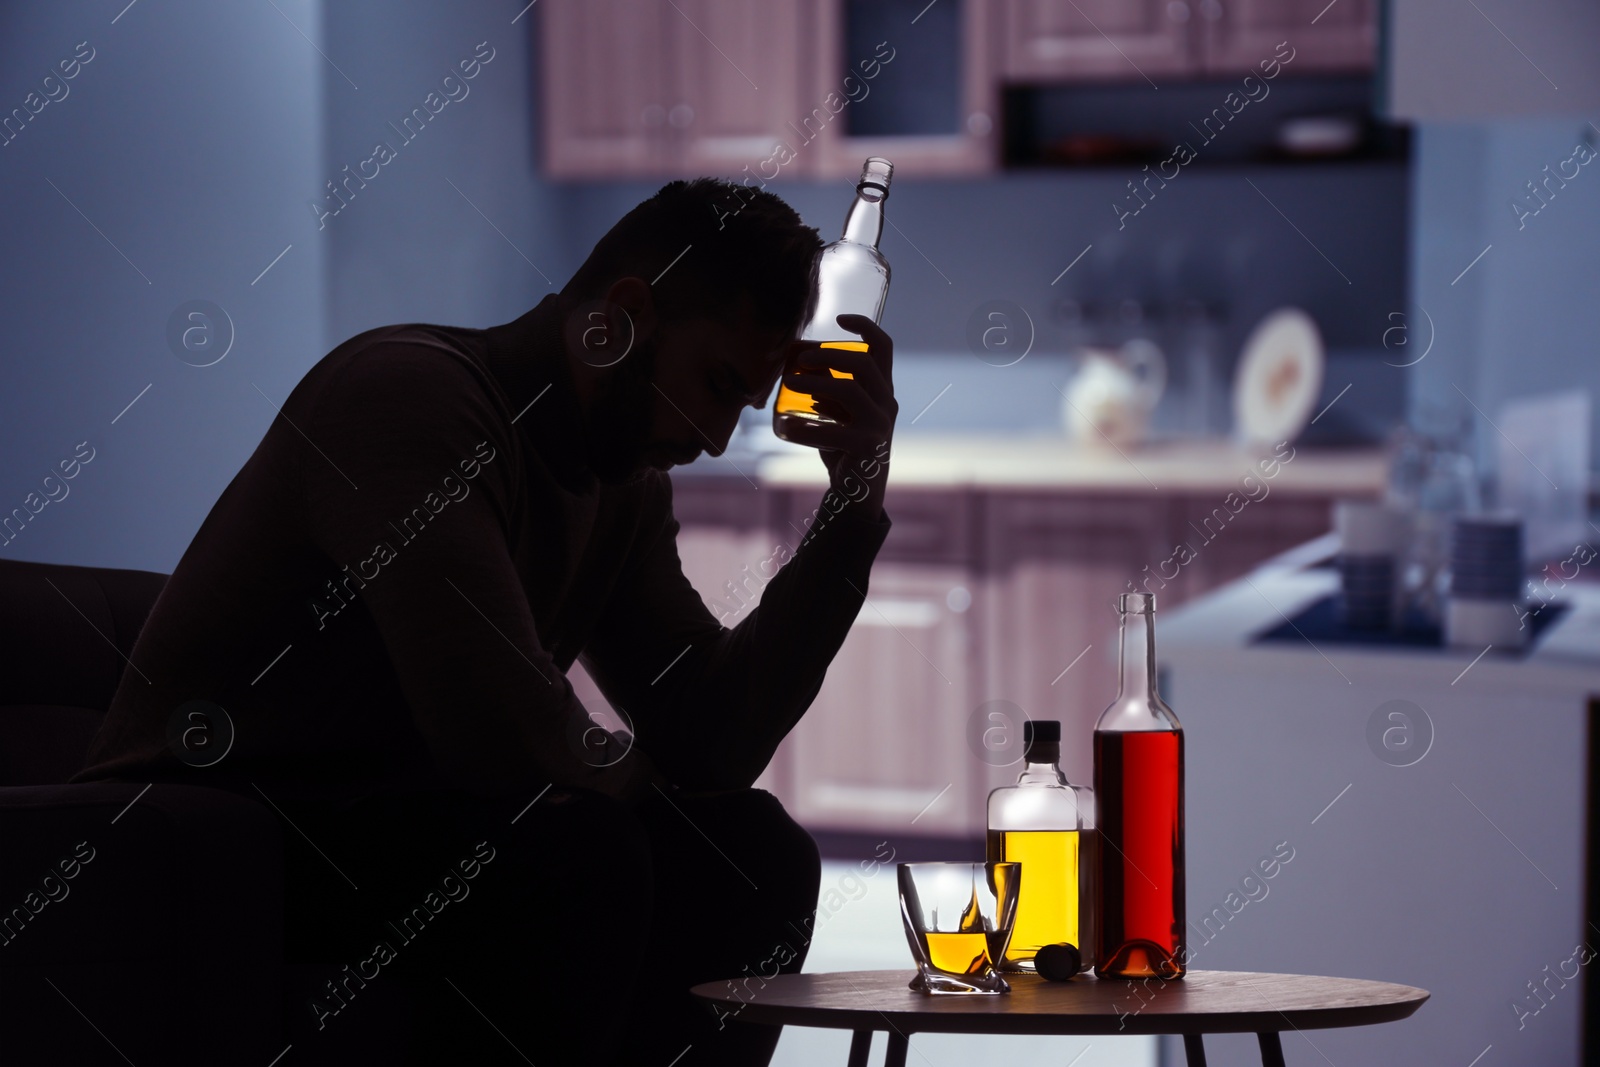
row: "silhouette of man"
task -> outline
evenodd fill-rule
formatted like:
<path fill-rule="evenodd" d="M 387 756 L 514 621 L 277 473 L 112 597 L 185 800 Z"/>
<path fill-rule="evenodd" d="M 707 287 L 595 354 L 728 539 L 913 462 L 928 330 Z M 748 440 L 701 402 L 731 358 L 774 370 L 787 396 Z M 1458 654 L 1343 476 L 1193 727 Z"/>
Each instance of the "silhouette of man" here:
<path fill-rule="evenodd" d="M 354 1062 L 368 1042 L 362 1021 L 404 1017 L 412 1062 L 765 1064 L 779 1031 L 715 1016 L 686 995 L 691 983 L 796 972 L 803 963 L 820 880 L 816 844 L 755 781 L 814 697 L 859 608 L 889 523 L 882 506 L 894 417 L 891 338 L 867 317 L 840 316 L 872 352 L 829 354 L 851 380 L 806 368 L 802 386 L 838 424 L 814 433 L 831 484 L 805 537 L 738 626 L 721 626 L 681 572 L 668 468 L 723 451 L 743 410 L 771 394 L 813 299 L 811 265 L 821 241 L 777 196 L 709 179 L 670 183 L 614 225 L 567 284 L 511 323 L 482 330 L 414 324 L 376 328 L 344 342 L 309 370 L 204 522 L 154 607 L 79 780 L 163 780 L 227 788 L 269 803 L 286 818 L 287 955 L 300 984 L 286 992 L 285 1018 L 302 1062 Z M 564 675 L 579 658 L 634 733 L 595 727 Z M 185 729 L 198 706 L 211 737 Z"/>

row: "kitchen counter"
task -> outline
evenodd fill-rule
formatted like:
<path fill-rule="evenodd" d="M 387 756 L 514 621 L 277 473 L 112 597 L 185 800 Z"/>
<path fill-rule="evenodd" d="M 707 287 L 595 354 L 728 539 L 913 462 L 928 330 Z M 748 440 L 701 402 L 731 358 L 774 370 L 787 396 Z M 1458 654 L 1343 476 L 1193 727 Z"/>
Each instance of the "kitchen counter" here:
<path fill-rule="evenodd" d="M 1492 1045 L 1500 1063 L 1577 1064 L 1584 1012 L 1573 946 L 1600 942 L 1584 921 L 1585 829 L 1591 699 L 1600 694 L 1600 583 L 1572 582 L 1558 596 L 1572 607 L 1526 656 L 1506 655 L 1496 648 L 1425 648 L 1253 640 L 1337 587 L 1337 572 L 1313 565 L 1338 550 L 1330 534 L 1157 617 L 1156 655 L 1165 675 L 1163 693 L 1185 729 L 1188 917 L 1195 966 L 1375 975 L 1432 990 L 1430 1005 L 1403 1025 L 1363 1034 L 1318 1032 L 1315 1045 L 1331 1063 L 1470 1063 Z M 1273 882 L 1239 881 L 1279 841 L 1295 855 Z M 1254 1048 L 1221 1040 L 1213 1057 L 1245 1060 Z M 1567 978 L 1539 985 L 1560 968 Z"/>
<path fill-rule="evenodd" d="M 1494 687 L 1504 693 L 1550 692 L 1581 700 L 1581 694 L 1600 691 L 1600 582 L 1569 582 L 1554 598 L 1568 606 L 1568 612 L 1526 652 L 1506 655 L 1496 652 L 1477 658 L 1480 648 L 1353 645 L 1313 646 L 1310 642 L 1258 643 L 1253 637 L 1295 616 L 1310 604 L 1339 591 L 1338 571 L 1313 565 L 1333 558 L 1338 550 L 1338 535 L 1330 533 L 1263 563 L 1245 581 L 1224 586 L 1163 620 L 1164 660 L 1201 663 L 1235 655 L 1248 655 L 1264 671 L 1282 669 L 1291 673 L 1327 671 L 1316 684 L 1346 684 L 1344 667 L 1353 667 L 1361 676 L 1399 687 L 1424 669 L 1447 681 L 1470 666 L 1475 692 Z"/>
<path fill-rule="evenodd" d="M 1170 442 L 1121 449 L 1079 446 L 1058 435 L 1018 436 L 966 434 L 934 435 L 901 434 L 894 442 L 891 485 L 903 488 L 963 488 L 1144 493 L 1222 493 L 1239 489 L 1241 480 L 1272 454 L 1271 449 L 1252 452 L 1223 441 Z M 1385 484 L 1385 461 L 1382 449 L 1314 450 L 1299 447 L 1267 482 L 1275 493 L 1368 496 L 1381 493 Z M 750 455 L 734 460 L 752 480 L 764 486 L 820 489 L 826 485 L 826 471 L 809 449 L 797 447 L 792 451 Z"/>

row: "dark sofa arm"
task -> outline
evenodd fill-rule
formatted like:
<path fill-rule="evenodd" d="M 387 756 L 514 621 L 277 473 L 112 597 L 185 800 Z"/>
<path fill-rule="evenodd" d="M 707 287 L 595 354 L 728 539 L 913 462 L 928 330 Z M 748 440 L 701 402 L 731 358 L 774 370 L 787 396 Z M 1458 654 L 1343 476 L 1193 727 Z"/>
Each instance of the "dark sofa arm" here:
<path fill-rule="evenodd" d="M 0 1026 L 7 1063 L 270 1063 L 281 1050 L 280 990 L 283 938 L 283 842 L 278 818 L 266 807 L 229 792 L 191 785 L 90 783 L 0 788 Z"/>

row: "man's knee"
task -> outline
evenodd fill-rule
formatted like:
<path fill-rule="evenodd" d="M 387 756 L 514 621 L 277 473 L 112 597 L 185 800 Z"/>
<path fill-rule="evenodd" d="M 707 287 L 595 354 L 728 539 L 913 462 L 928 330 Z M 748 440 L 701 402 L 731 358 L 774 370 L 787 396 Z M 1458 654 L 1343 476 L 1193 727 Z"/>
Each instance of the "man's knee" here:
<path fill-rule="evenodd" d="M 561 857 L 572 859 L 581 857 L 588 863 L 606 863 L 643 874 L 649 870 L 649 845 L 646 831 L 634 812 L 615 798 L 583 787 L 552 788 L 543 794 L 499 802 L 498 813 L 506 840 L 521 854 L 532 857 L 548 876 L 550 859 Z"/>
<path fill-rule="evenodd" d="M 772 842 L 779 854 L 788 858 L 793 864 L 794 877 L 809 887 L 805 896 L 814 901 L 816 887 L 820 883 L 821 859 L 816 841 L 806 829 L 796 822 L 774 795 L 764 790 L 753 789 L 748 791 L 758 796 L 752 803 L 756 810 L 754 817 L 761 826 L 762 839 Z"/>
<path fill-rule="evenodd" d="M 733 845 L 741 852 L 740 867 L 757 867 L 762 877 L 754 878 L 759 885 L 784 890 L 803 911 L 814 907 L 821 876 L 821 857 L 814 838 L 790 816 L 777 797 L 764 789 L 752 788 L 677 800 L 681 807 L 687 801 L 695 810 L 683 809 L 695 819 L 723 829 L 721 834 L 710 833 L 723 849 Z"/>

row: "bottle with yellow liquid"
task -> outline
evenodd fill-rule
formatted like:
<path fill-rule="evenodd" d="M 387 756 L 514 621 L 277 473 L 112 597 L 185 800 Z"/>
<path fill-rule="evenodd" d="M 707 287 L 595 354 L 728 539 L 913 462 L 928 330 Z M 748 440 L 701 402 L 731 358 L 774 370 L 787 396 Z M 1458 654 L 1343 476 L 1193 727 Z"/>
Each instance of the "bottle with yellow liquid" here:
<path fill-rule="evenodd" d="M 800 335 L 800 341 L 817 343 L 820 348 L 868 351 L 868 345 L 836 323 L 838 314 L 857 314 L 880 320 L 890 281 L 890 266 L 877 248 L 883 229 L 884 209 L 894 166 L 883 157 L 870 157 L 865 161 L 854 200 L 847 214 L 842 237 L 821 249 L 816 260 L 814 284 L 815 310 Z M 778 437 L 801 444 L 812 443 L 811 433 L 820 426 L 836 424 L 834 420 L 817 411 L 812 396 L 780 382 L 774 413 L 774 432 Z M 833 377 L 852 378 L 852 374 L 829 367 Z M 785 378 L 799 370 L 792 365 L 785 370 Z"/>
<path fill-rule="evenodd" d="M 1093 876 L 1096 847 L 1094 795 L 1088 787 L 1070 785 L 1060 768 L 1060 722 L 1034 719 L 1024 724 L 1024 768 L 1014 785 L 997 788 L 989 793 L 987 819 L 987 857 L 991 862 L 1014 861 L 1021 863 L 1020 892 L 1011 940 L 997 966 L 1004 971 L 1035 972 L 1034 957 L 1043 946 L 1067 942 L 1079 948 L 1081 973 L 1094 966 L 1095 918 Z"/>

